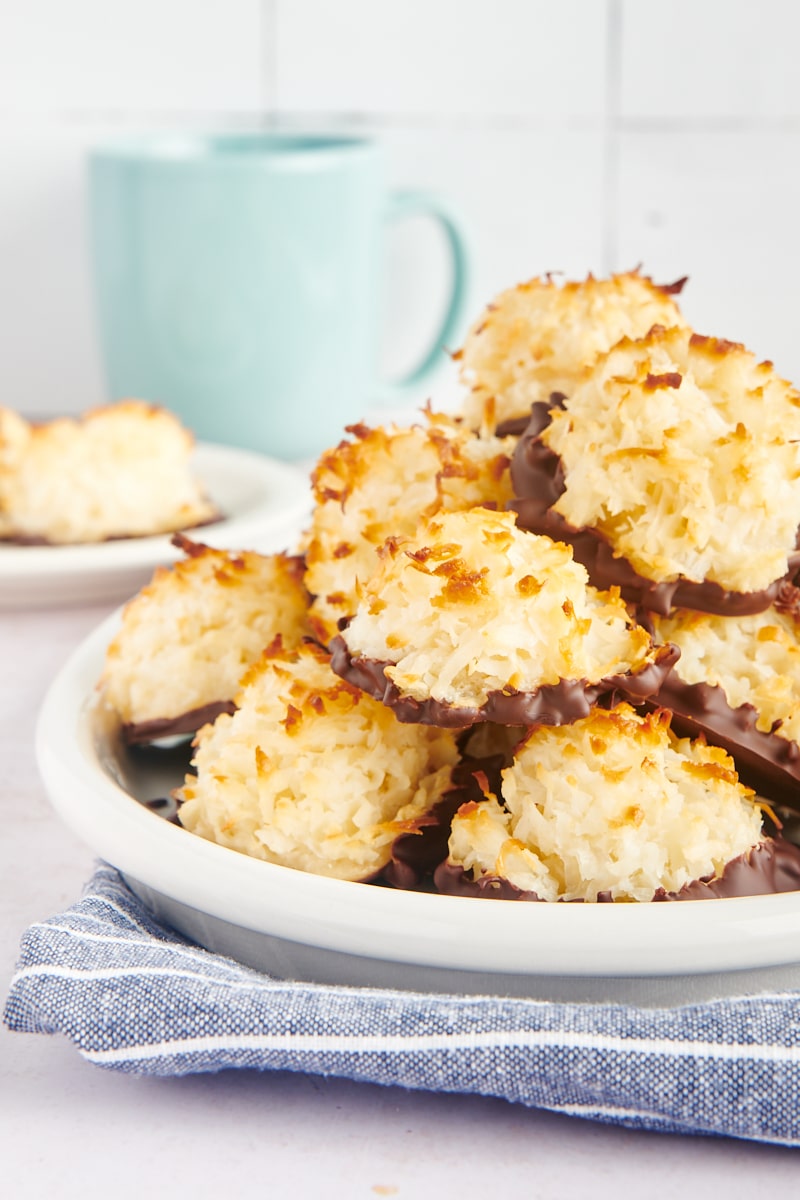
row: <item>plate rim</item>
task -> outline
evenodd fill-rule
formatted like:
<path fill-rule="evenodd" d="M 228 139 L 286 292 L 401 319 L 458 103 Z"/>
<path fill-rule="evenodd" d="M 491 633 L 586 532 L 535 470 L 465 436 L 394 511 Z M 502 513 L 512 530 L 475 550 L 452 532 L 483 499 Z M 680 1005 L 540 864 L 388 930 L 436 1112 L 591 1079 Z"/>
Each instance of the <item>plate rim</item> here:
<path fill-rule="evenodd" d="M 781 965 L 800 961 L 800 892 L 670 904 L 550 905 L 407 892 L 313 875 L 253 858 L 191 834 L 157 816 L 117 784 L 103 768 L 94 739 L 100 709 L 97 686 L 106 646 L 118 627 L 122 609 L 115 610 L 76 647 L 49 686 L 37 718 L 35 744 L 37 764 L 53 808 L 75 834 L 111 865 L 168 897 L 252 932 L 382 961 L 500 974 L 599 977 L 673 976 Z"/>
<path fill-rule="evenodd" d="M 172 532 L 133 538 L 123 538 L 102 542 L 46 546 L 21 546 L 0 542 L 0 582 L 18 583 L 53 580 L 66 575 L 101 575 L 156 566 L 163 562 L 173 561 L 181 555 L 171 544 Z M 209 525 L 186 531 L 211 540 L 222 549 L 249 549 L 246 544 L 239 544 L 241 538 L 252 537 L 255 530 L 276 532 L 301 519 L 310 508 L 311 497 L 307 472 L 300 467 L 247 449 L 215 443 L 198 441 L 192 451 L 192 472 L 198 475 L 202 473 L 204 459 L 219 464 L 226 460 L 246 467 L 254 474 L 265 474 L 265 480 L 274 479 L 291 489 L 290 501 L 286 506 L 262 504 Z"/>

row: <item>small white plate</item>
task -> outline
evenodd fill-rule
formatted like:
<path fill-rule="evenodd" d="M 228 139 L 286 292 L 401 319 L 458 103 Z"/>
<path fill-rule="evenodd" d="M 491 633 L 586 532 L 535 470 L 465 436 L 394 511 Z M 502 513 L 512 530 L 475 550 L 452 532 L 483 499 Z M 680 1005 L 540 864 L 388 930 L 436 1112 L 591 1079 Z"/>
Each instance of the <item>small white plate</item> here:
<path fill-rule="evenodd" d="M 140 755 L 123 750 L 96 699 L 96 682 L 120 615 L 114 614 L 78 648 L 50 687 L 37 724 L 38 765 L 54 806 L 65 822 L 101 857 L 118 868 L 156 913 L 201 944 L 279 975 L 330 982 L 542 995 L 542 980 L 551 977 L 601 978 L 686 976 L 800 963 L 800 893 L 672 904 L 554 905 L 415 893 L 329 879 L 268 864 L 201 839 L 162 819 L 140 802 L 165 794 L 181 781 L 181 765 L 174 750 Z M 687 987 L 679 981 L 678 994 L 686 1000 Z"/>
<path fill-rule="evenodd" d="M 225 519 L 187 534 L 221 549 L 250 549 L 269 553 L 293 547 L 312 506 L 308 473 L 288 464 L 249 451 L 206 443 L 197 444 L 192 459 L 192 472 Z M 115 540 L 95 544 L 60 546 L 21 546 L 0 543 L 0 609 L 38 608 L 117 601 L 129 598 L 149 580 L 155 567 L 182 556 L 170 543 L 171 534 L 151 537 Z"/>

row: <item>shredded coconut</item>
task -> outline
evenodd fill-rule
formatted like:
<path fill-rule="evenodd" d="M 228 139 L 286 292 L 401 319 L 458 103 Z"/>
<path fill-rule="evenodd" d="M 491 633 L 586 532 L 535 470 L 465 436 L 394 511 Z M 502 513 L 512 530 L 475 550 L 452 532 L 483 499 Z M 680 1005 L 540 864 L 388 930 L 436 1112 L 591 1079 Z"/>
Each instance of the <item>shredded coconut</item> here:
<path fill-rule="evenodd" d="M 302 582 L 302 560 L 280 554 L 269 556 L 244 551 L 236 553 L 196 546 L 190 556 L 171 568 L 159 567 L 150 583 L 124 608 L 121 629 L 110 645 L 101 682 L 107 701 L 126 724 L 173 718 L 211 703 L 231 700 L 237 692 L 242 675 L 279 633 L 290 648 L 308 633 L 307 616 L 308 597 Z"/>
<path fill-rule="evenodd" d="M 246 675 L 233 716 L 224 715 L 198 734 L 194 764 L 197 771 L 176 794 L 181 803 L 178 816 L 186 829 L 230 848 L 273 863 L 336 878 L 363 880 L 375 875 L 390 861 L 393 840 L 414 828 L 451 783 L 451 768 L 458 758 L 453 734 L 429 727 L 401 725 L 389 709 L 337 678 L 330 669 L 325 651 L 307 643 L 291 655 L 275 647 Z"/>
<path fill-rule="evenodd" d="M 337 621 L 355 613 L 359 586 L 373 574 L 377 565 L 377 550 L 387 537 L 412 535 L 420 519 L 441 510 L 456 510 L 489 503 L 502 509 L 511 498 L 508 442 L 494 437 L 478 438 L 443 415 L 428 413 L 427 426 L 368 428 L 360 425 L 350 429 L 351 437 L 322 456 L 313 475 L 315 503 L 310 530 L 306 536 L 307 584 L 314 597 L 311 612 L 312 625 L 318 638 L 326 645 L 337 631 Z"/>
<path fill-rule="evenodd" d="M 740 345 L 690 334 L 687 330 L 657 328 L 637 341 L 623 340 L 602 359 L 543 431 L 542 440 L 562 459 L 567 487 L 553 507 L 575 528 L 592 527 L 609 540 L 615 553 L 627 559 L 641 574 L 656 581 L 708 579 L 730 590 L 747 593 L 761 590 L 786 574 L 800 519 L 800 393 Z"/>
<path fill-rule="evenodd" d="M 442 513 L 422 523 L 413 539 L 390 539 L 384 547 L 378 571 L 366 585 L 356 615 L 343 634 L 351 654 L 392 663 L 385 672 L 403 694 L 418 700 L 431 698 L 456 706 L 481 707 L 492 690 L 532 692 L 563 679 L 594 681 L 640 668 L 649 660 L 653 641 L 645 630 L 633 624 L 616 590 L 600 592 L 588 585 L 586 569 L 574 561 L 569 546 L 516 529 L 514 514 L 475 509 L 459 513 Z"/>
<path fill-rule="evenodd" d="M 477 878 L 491 876 L 507 880 L 523 891 L 533 891 L 541 900 L 596 900 L 601 891 L 616 900 L 649 901 L 659 887 L 671 892 L 694 880 L 721 874 L 726 864 L 761 840 L 761 813 L 751 791 L 739 783 L 731 757 L 701 740 L 677 739 L 669 729 L 670 715 L 662 710 L 642 717 L 624 703 L 611 711 L 595 709 L 590 716 L 569 726 L 533 728 L 517 751 L 514 764 L 503 772 L 502 797 L 463 806 L 454 817 L 449 845 L 449 860 Z"/>
<path fill-rule="evenodd" d="M 569 396 L 596 359 L 624 336 L 635 337 L 645 334 L 654 324 L 679 325 L 684 323 L 673 296 L 635 271 L 596 280 L 590 274 L 585 281 L 559 283 L 546 274 L 499 294 L 470 329 L 460 356 L 463 382 L 472 389 L 462 412 L 469 425 L 493 429 L 497 422 L 529 414 L 531 403 L 547 399 L 554 390 Z"/>

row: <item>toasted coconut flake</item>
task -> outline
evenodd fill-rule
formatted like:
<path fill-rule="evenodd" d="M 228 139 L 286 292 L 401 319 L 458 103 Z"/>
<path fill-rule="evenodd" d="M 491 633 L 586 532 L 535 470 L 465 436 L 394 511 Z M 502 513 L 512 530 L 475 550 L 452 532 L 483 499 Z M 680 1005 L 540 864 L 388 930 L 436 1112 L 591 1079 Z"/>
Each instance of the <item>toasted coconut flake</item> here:
<path fill-rule="evenodd" d="M 534 728 L 516 752 L 514 764 L 503 772 L 502 797 L 463 807 L 453 818 L 448 862 L 478 879 L 498 879 L 542 900 L 599 900 L 651 901 L 659 888 L 670 894 L 695 880 L 721 876 L 725 865 L 760 842 L 761 814 L 753 793 L 739 782 L 730 756 L 701 740 L 677 739 L 669 728 L 669 714 L 661 710 L 643 717 L 625 703 L 610 711 L 595 709 L 590 716 L 569 726 Z"/>
<path fill-rule="evenodd" d="M 310 616 L 316 636 L 326 645 L 336 633 L 338 621 L 355 613 L 360 587 L 375 571 L 377 550 L 387 537 L 411 535 L 420 519 L 441 510 L 455 510 L 489 503 L 502 509 L 511 497 L 508 445 L 498 438 L 477 438 L 445 416 L 428 413 L 426 425 L 408 428 L 352 426 L 351 437 L 321 457 L 313 476 L 316 505 L 306 538 L 307 584 L 314 597 Z"/>
<path fill-rule="evenodd" d="M 688 330 L 655 328 L 638 341 L 625 339 L 600 360 L 587 378 L 558 409 L 540 435 L 545 446 L 560 458 L 565 488 L 552 507 L 574 530 L 593 529 L 609 542 L 614 552 L 649 580 L 709 581 L 735 593 L 758 593 L 786 575 L 800 523 L 800 394 L 742 346 L 689 334 Z"/>
<path fill-rule="evenodd" d="M 420 702 L 431 700 L 460 709 L 480 709 L 492 693 L 532 693 L 546 687 L 558 687 L 564 680 L 594 682 L 642 669 L 656 659 L 650 634 L 632 622 L 617 593 L 601 593 L 587 585 L 585 568 L 574 562 L 569 547 L 516 529 L 513 514 L 474 509 L 463 513 L 442 513 L 422 523 L 413 539 L 390 539 L 383 548 L 379 568 L 365 587 L 358 611 L 342 635 L 350 656 L 385 664 L 385 676 L 405 696 Z"/>
<path fill-rule="evenodd" d="M 191 476 L 189 462 L 194 439 L 171 413 L 154 405 L 129 400 L 89 411 L 79 419 L 65 418 L 32 425 L 8 409 L 0 409 L 0 538 L 57 543 L 82 543 L 155 534 L 194 527 L 220 516 Z"/>
<path fill-rule="evenodd" d="M 547 274 L 499 294 L 470 330 L 460 357 L 463 381 L 472 389 L 464 407 L 464 419 L 474 427 L 488 427 L 529 414 L 531 403 L 547 399 L 552 392 L 571 393 L 597 358 L 622 338 L 643 336 L 654 324 L 682 325 L 682 317 L 668 287 L 660 287 L 634 270 L 602 280 L 588 276 L 585 281 L 560 283 Z"/>
<path fill-rule="evenodd" d="M 304 563 L 297 557 L 217 550 L 183 540 L 188 557 L 169 568 L 157 568 L 151 582 L 124 608 L 121 628 L 108 649 L 101 683 L 107 701 L 126 726 L 139 726 L 176 718 L 209 705 L 233 700 L 245 670 L 279 634 L 288 649 L 308 634 L 307 616 L 308 598 L 302 580 Z"/>
<path fill-rule="evenodd" d="M 188 830 L 238 851 L 277 864 L 340 879 L 364 880 L 374 876 L 390 862 L 394 840 L 415 830 L 451 784 L 451 769 L 458 757 L 454 738 L 443 730 L 399 724 L 389 710 L 332 674 L 326 653 L 316 645 L 304 644 L 293 655 L 274 647 L 246 674 L 233 716 L 224 715 L 198 734 L 194 764 L 197 771 L 177 793 L 180 821 Z"/>

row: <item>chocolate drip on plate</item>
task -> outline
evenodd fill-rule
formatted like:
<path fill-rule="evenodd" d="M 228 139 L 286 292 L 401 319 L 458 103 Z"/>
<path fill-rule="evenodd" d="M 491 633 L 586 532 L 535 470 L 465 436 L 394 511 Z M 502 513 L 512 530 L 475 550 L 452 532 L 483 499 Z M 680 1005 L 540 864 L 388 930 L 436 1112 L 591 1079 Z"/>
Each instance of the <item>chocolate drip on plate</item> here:
<path fill-rule="evenodd" d="M 434 879 L 437 890 L 444 894 L 475 898 L 513 900 L 544 903 L 537 893 L 520 889 L 508 880 L 495 875 L 487 875 L 475 879 L 460 866 L 448 860 L 441 863 L 434 873 Z M 611 891 L 600 891 L 597 896 L 597 903 L 613 903 Z M 579 899 L 570 901 L 557 901 L 557 903 L 586 903 Z"/>
<path fill-rule="evenodd" d="M 474 880 L 462 867 L 452 863 L 448 858 L 435 869 L 434 880 L 437 890 L 443 894 L 464 897 L 541 902 L 539 896 L 533 892 L 521 890 L 507 880 L 494 875 L 486 875 Z"/>
<path fill-rule="evenodd" d="M 169 823 L 181 828 L 180 822 L 178 818 L 178 807 L 175 801 L 172 797 L 156 797 L 144 802 L 145 807 Z"/>

